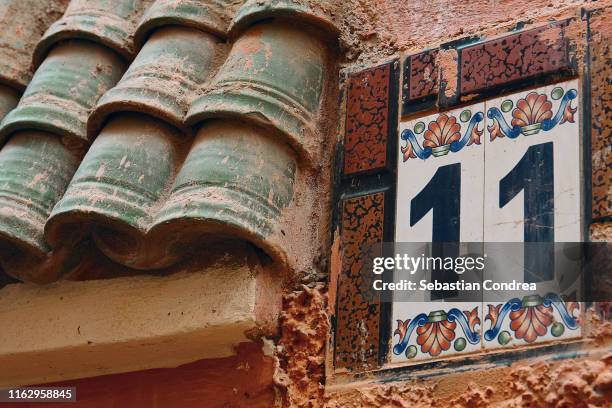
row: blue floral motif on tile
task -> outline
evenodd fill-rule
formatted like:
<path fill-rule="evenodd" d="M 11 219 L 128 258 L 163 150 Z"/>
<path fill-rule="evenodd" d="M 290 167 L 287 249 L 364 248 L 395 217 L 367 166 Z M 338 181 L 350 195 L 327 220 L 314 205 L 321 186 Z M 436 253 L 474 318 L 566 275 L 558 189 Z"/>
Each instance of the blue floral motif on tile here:
<path fill-rule="evenodd" d="M 546 93 L 530 92 L 523 98 L 519 99 L 513 109 L 513 102 L 509 99 L 502 102 L 500 107 L 493 107 L 487 110 L 487 117 L 492 120 L 492 124 L 487 127 L 491 142 L 497 138 L 506 137 L 513 139 L 521 135 L 528 136 L 536 134 L 542 131 L 548 131 L 559 125 L 567 122 L 574 123 L 574 115 L 578 108 L 572 108 L 571 101 L 577 97 L 577 91 L 573 88 L 564 93 L 563 88 L 557 87 L 552 89 L 550 97 L 554 99 L 561 99 L 557 112 L 553 117 L 552 104 Z M 509 126 L 503 113 L 511 112 L 512 119 Z"/>
<path fill-rule="evenodd" d="M 425 122 L 417 122 L 412 129 L 407 129 L 403 130 L 400 136 L 402 140 L 407 142 L 405 146 L 401 146 L 401 150 L 404 162 L 411 158 L 418 158 L 425 160 L 431 156 L 436 157 L 447 155 L 449 151 L 454 153 L 459 151 L 465 147 L 473 144 L 480 145 L 480 139 L 484 130 L 478 130 L 478 124 L 484 120 L 484 112 L 476 112 L 473 116 L 471 110 L 465 109 L 459 116 L 459 120 L 453 115 L 449 115 L 445 113 L 439 114 L 435 120 L 429 122 L 425 130 Z M 417 139 L 417 135 L 423 133 L 422 146 Z M 462 122 L 467 124 L 465 132 L 461 134 L 463 126 Z"/>
<path fill-rule="evenodd" d="M 490 328 L 484 332 L 484 340 L 489 341 L 498 340 L 499 344 L 503 346 L 509 342 L 512 334 L 501 330 L 502 325 L 507 315 L 511 319 L 510 328 L 513 332 L 515 337 L 528 343 L 533 343 L 540 337 L 544 336 L 548 333 L 549 327 L 553 337 L 560 337 L 566 329 L 577 330 L 580 326 L 574 312 L 579 309 L 579 303 L 571 301 L 564 301 L 557 295 L 552 292 L 543 297 L 536 295 L 525 296 L 521 299 L 513 298 L 504 304 L 488 305 L 488 312 L 484 319 L 490 321 Z M 553 313 L 553 307 L 557 310 L 563 322 L 554 322 Z"/>
<path fill-rule="evenodd" d="M 471 311 L 462 311 L 456 308 L 451 309 L 447 312 L 441 310 L 433 311 L 428 314 L 420 313 L 412 319 L 402 320 L 397 320 L 397 327 L 393 335 L 399 335 L 398 343 L 393 346 L 393 353 L 398 356 L 405 352 L 406 358 L 414 358 L 418 352 L 417 346 L 409 345 L 410 338 L 415 328 L 417 336 L 416 342 L 420 347 L 420 352 L 435 357 L 454 346 L 455 351 L 462 351 L 466 346 L 466 340 L 471 344 L 478 344 L 480 340 L 479 330 L 475 327 L 481 324 L 477 306 Z M 458 322 L 465 337 L 457 337 L 456 329 Z"/>

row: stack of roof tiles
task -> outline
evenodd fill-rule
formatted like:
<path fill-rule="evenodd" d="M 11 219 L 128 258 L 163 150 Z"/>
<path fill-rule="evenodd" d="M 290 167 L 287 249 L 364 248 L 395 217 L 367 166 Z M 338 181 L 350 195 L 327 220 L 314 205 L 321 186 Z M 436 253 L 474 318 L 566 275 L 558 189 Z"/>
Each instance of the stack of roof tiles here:
<path fill-rule="evenodd" d="M 3 69 L 0 88 L 0 137 L 6 142 L 0 153 L 0 263 L 6 273 L 23 281 L 48 282 L 63 278 L 86 278 L 93 258 L 138 270 L 152 270 L 168 267 L 209 242 L 227 239 L 248 240 L 281 264 L 294 268 L 300 256 L 286 240 L 306 240 L 309 204 L 317 199 L 311 186 L 322 147 L 322 108 L 333 80 L 331 39 L 337 32 L 326 14 L 293 0 L 248 1 L 224 0 L 71 0 L 63 16 L 49 27 L 42 37 L 34 31 L 27 38 L 36 48 L 30 51 L 35 72 L 30 82 L 28 73 Z M 33 1 L 40 8 L 62 9 L 61 0 Z M 14 57 L 14 66 L 26 66 Z"/>

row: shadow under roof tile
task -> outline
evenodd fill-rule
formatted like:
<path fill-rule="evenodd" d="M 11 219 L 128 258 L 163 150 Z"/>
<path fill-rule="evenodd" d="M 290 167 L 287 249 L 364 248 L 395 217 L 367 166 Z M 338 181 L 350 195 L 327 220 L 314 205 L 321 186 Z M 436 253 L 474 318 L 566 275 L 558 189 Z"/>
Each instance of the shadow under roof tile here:
<path fill-rule="evenodd" d="M 34 52 L 33 61 L 35 68 L 39 65 L 54 45 L 60 41 L 68 39 L 82 39 L 97 42 L 108 47 L 124 57 L 128 61 L 132 59 L 136 52 L 133 42 L 133 36 L 138 20 L 147 7 L 151 4 L 152 0 L 72 0 L 62 18 L 51 25 L 37 45 Z"/>
<path fill-rule="evenodd" d="M 13 88 L 5 85 L 0 84 L 0 120 L 5 117 L 7 113 L 11 111 L 18 103 L 20 96 L 19 92 Z"/>
<path fill-rule="evenodd" d="M 46 230 L 47 241 L 54 246 L 60 246 L 63 239 L 78 230 L 90 231 L 99 248 L 112 259 L 132 268 L 149 269 L 159 266 L 148 261 L 152 257 L 158 257 L 164 253 L 148 249 L 145 236 L 153 221 L 156 210 L 173 180 L 176 166 L 184 159 L 185 143 L 179 131 L 163 122 L 141 114 L 124 113 L 108 123 L 96 139 L 79 167 L 62 199 L 57 203 L 47 223 Z"/>
<path fill-rule="evenodd" d="M 14 276 L 23 279 L 28 278 L 35 273 L 31 268 L 32 264 L 45 258 L 51 249 L 45 241 L 43 235 L 44 226 L 53 206 L 62 196 L 81 158 L 66 147 L 56 135 L 34 130 L 27 130 L 14 134 L 0 152 L 0 239 L 4 248 L 0 252 L 0 264 Z M 20 268 L 23 259 L 28 259 L 26 268 Z"/>
<path fill-rule="evenodd" d="M 23 91 L 31 79 L 33 74 L 31 60 L 36 45 L 43 34 L 52 23 L 60 17 L 68 4 L 68 0 L 5 0 L 0 3 L 0 25 L 2 29 L 0 35 L 0 82 L 11 86 L 18 90 Z"/>

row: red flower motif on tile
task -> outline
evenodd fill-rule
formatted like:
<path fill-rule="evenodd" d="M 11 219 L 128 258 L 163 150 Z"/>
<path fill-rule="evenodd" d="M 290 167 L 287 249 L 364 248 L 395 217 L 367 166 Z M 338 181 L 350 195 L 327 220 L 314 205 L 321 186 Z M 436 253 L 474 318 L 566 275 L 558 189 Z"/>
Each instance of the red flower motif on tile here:
<path fill-rule="evenodd" d="M 480 324 L 480 318 L 478 312 L 478 307 L 475 307 L 471 312 L 469 311 L 463 311 L 466 317 L 468 322 L 468 326 L 471 331 L 474 332 L 476 331 L 475 326 Z"/>
<path fill-rule="evenodd" d="M 573 123 L 574 123 L 574 114 L 576 113 L 577 109 L 578 108 L 573 108 L 571 107 L 571 103 L 568 103 L 565 108 L 564 111 L 561 121 L 558 123 L 562 124 L 566 122 Z"/>
<path fill-rule="evenodd" d="M 510 327 L 514 332 L 517 339 L 523 339 L 528 343 L 534 342 L 539 336 L 543 336 L 547 333 L 547 329 L 553 322 L 552 307 L 539 304 L 539 305 L 523 307 L 516 311 L 511 312 L 509 316 L 511 320 Z M 491 313 L 491 307 L 489 307 L 489 313 Z"/>
<path fill-rule="evenodd" d="M 406 146 L 401 146 L 401 151 L 403 155 L 403 160 L 404 162 L 408 160 L 410 158 L 417 158 L 412 145 L 409 141 Z"/>
<path fill-rule="evenodd" d="M 454 116 L 448 116 L 445 114 L 440 114 L 436 120 L 429 123 L 428 128 L 425 132 L 423 146 L 433 148 L 440 146 L 447 145 L 455 141 L 460 140 L 461 136 L 460 132 L 461 126 Z"/>
<path fill-rule="evenodd" d="M 408 327 L 411 320 L 409 319 L 408 319 L 404 321 L 398 319 L 397 322 L 397 327 L 395 331 L 394 330 L 394 335 L 399 335 L 400 339 L 404 339 L 405 335 L 406 337 Z"/>
<path fill-rule="evenodd" d="M 423 326 L 417 328 L 417 344 L 421 346 L 421 352 L 428 353 L 432 356 L 438 356 L 441 352 L 449 349 L 455 337 L 456 322 L 450 322 L 447 320 L 442 321 L 432 322 L 427 323 Z"/>
<path fill-rule="evenodd" d="M 512 113 L 513 118 L 511 124 L 514 126 L 519 126 L 521 127 L 543 122 L 545 120 L 552 118 L 553 114 L 552 109 L 552 103 L 548 99 L 546 94 L 539 94 L 536 92 L 531 92 L 524 98 L 520 99 L 517 103 L 515 108 Z"/>
<path fill-rule="evenodd" d="M 489 304 L 488 307 L 488 312 L 486 316 L 485 315 L 485 320 L 490 320 L 491 324 L 491 327 L 495 327 L 500 314 L 500 310 L 502 306 L 502 304 L 495 305 Z"/>
<path fill-rule="evenodd" d="M 470 138 L 467 144 L 469 146 L 473 144 L 480 145 L 481 143 L 480 139 L 484 131 L 484 129 L 479 131 L 478 126 L 474 126 L 471 133 Z"/>

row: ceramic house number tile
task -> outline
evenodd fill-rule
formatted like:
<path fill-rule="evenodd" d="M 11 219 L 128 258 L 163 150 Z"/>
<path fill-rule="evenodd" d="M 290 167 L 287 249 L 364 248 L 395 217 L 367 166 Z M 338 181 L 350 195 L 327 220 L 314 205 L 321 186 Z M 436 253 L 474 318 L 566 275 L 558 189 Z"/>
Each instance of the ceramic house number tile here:
<path fill-rule="evenodd" d="M 484 197 L 483 185 L 484 177 L 484 148 L 482 141 L 484 130 L 484 102 L 474 105 L 400 123 L 400 149 L 401 153 L 398 166 L 396 226 L 396 242 L 446 242 L 457 241 L 468 242 L 483 241 L 483 222 L 481 210 Z"/>
<path fill-rule="evenodd" d="M 486 101 L 487 122 L 484 140 L 485 160 L 484 238 L 489 261 L 484 278 L 499 282 L 515 281 L 537 283 L 537 293 L 526 291 L 487 293 L 483 303 L 483 343 L 486 348 L 512 347 L 581 336 L 579 321 L 580 304 L 564 299 L 581 289 L 577 283 L 560 288 L 558 282 L 572 281 L 569 276 L 561 277 L 578 269 L 580 265 L 563 255 L 567 248 L 560 243 L 581 241 L 580 160 L 578 81 L 574 80 Z M 494 242 L 528 242 L 524 245 L 501 245 Z M 533 241 L 542 242 L 537 244 L 528 244 Z"/>
<path fill-rule="evenodd" d="M 396 243 L 450 242 L 481 242 L 483 238 L 483 224 L 482 211 L 473 211 L 483 208 L 484 150 L 482 139 L 484 132 L 484 103 L 473 105 L 400 123 L 400 156 L 398 168 L 396 224 Z M 481 347 L 479 329 L 481 318 L 481 301 L 462 301 L 459 292 L 437 297 L 421 291 L 410 295 L 395 295 L 393 307 L 393 342 L 391 363 L 399 363 L 444 358 L 455 354 L 479 351 Z M 428 281 L 433 281 L 435 272 L 427 271 L 425 276 Z M 414 253 L 418 256 L 421 251 L 415 247 Z M 445 280 L 445 276 L 436 276 L 437 280 Z M 395 276 L 396 281 L 402 277 Z"/>
<path fill-rule="evenodd" d="M 400 157 L 398 161 L 396 226 L 395 244 L 434 242 L 482 242 L 488 257 L 484 278 L 496 282 L 537 282 L 538 291 L 487 292 L 481 301 L 463 299 L 461 293 L 439 296 L 423 293 L 395 296 L 392 311 L 392 341 L 391 364 L 435 359 L 487 349 L 522 346 L 555 340 L 580 337 L 580 304 L 570 300 L 572 295 L 581 289 L 579 284 L 560 286 L 580 266 L 563 254 L 569 247 L 554 243 L 582 241 L 578 82 L 573 80 L 557 84 L 490 99 L 485 102 L 400 123 Z M 430 271 L 426 271 L 427 280 L 440 279 Z"/>

